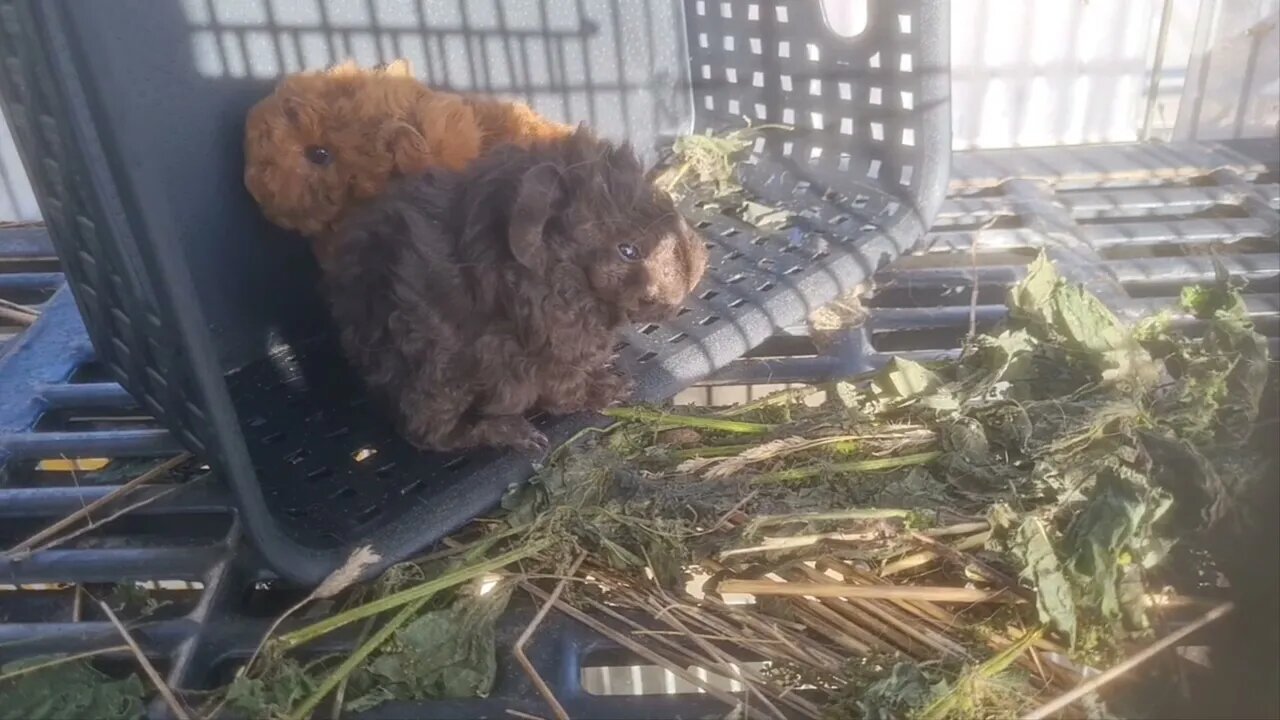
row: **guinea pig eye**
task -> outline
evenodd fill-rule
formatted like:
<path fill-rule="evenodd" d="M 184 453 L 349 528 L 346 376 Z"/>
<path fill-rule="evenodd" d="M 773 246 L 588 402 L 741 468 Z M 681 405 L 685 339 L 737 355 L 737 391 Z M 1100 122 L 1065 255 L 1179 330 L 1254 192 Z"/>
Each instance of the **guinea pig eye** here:
<path fill-rule="evenodd" d="M 627 243 L 622 243 L 617 246 L 619 254 L 624 261 L 631 262 L 638 262 L 641 258 L 640 250 L 635 245 Z"/>
<path fill-rule="evenodd" d="M 328 166 L 332 161 L 332 155 L 326 148 L 319 146 L 308 146 L 305 150 L 305 154 L 309 162 L 318 166 Z"/>

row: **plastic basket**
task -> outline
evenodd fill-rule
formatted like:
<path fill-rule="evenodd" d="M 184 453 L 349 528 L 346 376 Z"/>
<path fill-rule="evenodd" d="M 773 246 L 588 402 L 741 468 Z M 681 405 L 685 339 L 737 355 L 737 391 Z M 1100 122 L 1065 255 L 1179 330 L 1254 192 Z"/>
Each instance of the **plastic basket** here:
<path fill-rule="evenodd" d="M 0 92 L 40 204 L 100 361 L 136 398 L 224 476 L 234 491 L 247 535 L 277 572 L 301 583 L 317 582 L 363 545 L 380 558 L 366 573 L 414 553 L 497 503 L 504 491 L 529 473 L 529 461 L 511 454 L 432 455 L 411 449 L 371 407 L 335 347 L 305 244 L 267 225 L 240 184 L 243 115 L 280 74 L 352 57 L 367 64 L 406 55 L 429 84 L 520 97 L 553 119 L 589 121 L 605 135 L 630 139 L 650 157 L 675 135 L 765 122 L 796 126 L 758 139 L 742 172 L 744 185 L 763 200 L 799 212 L 795 226 L 767 234 L 704 205 L 684 208 L 713 249 L 709 274 L 676 321 L 629 332 L 619 352 L 637 376 L 638 400 L 658 401 L 738 357 L 774 332 L 855 286 L 917 242 L 943 199 L 949 168 L 947 2 L 869 2 L 867 28 L 852 39 L 829 30 L 818 2 L 507 1 L 213 0 L 158 4 L 147 0 L 0 2 Z M 554 443 L 595 418 L 541 420 Z"/>

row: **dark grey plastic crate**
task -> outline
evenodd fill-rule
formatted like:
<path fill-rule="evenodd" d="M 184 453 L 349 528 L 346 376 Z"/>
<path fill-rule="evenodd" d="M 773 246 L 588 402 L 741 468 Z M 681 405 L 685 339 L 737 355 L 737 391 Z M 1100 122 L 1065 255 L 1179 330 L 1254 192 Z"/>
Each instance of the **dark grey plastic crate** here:
<path fill-rule="evenodd" d="M 243 114 L 280 73 L 353 57 L 367 64 L 408 55 L 428 83 L 521 97 L 555 119 L 591 121 L 605 136 L 630 139 L 651 157 L 673 136 L 758 122 L 794 124 L 794 132 L 768 132 L 753 148 L 741 180 L 757 197 L 800 213 L 796 225 L 768 235 L 703 205 L 684 208 L 713 249 L 709 275 L 675 322 L 629 334 L 620 354 L 637 376 L 638 400 L 660 400 L 722 366 L 860 281 L 917 243 L 942 200 L 950 164 L 947 2 L 902 0 L 870 3 L 868 28 L 855 38 L 841 38 L 827 28 L 818 2 L 607 1 L 385 2 L 294 0 L 28 2 L 0 1 L 0 93 L 60 257 L 102 366 L 189 447 L 229 479 L 248 535 L 274 569 L 299 582 L 316 582 L 359 546 L 371 544 L 386 564 L 429 544 L 488 507 L 529 471 L 528 461 L 508 454 L 432 455 L 413 450 L 365 403 L 362 390 L 335 348 L 304 243 L 267 226 L 240 185 Z M 542 421 L 552 441 L 562 440 L 593 417 Z"/>

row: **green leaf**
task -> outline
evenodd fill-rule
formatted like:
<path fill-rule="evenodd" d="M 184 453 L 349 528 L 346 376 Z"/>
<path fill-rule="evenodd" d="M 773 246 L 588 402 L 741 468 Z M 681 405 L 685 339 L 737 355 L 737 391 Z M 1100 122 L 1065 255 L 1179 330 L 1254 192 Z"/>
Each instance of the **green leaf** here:
<path fill-rule="evenodd" d="M 1141 473 L 1117 464 L 1100 474 L 1093 493 L 1068 527 L 1065 542 L 1074 583 L 1080 588 L 1082 601 L 1106 620 L 1119 620 L 1127 613 L 1133 616 L 1138 610 L 1124 608 L 1121 592 L 1123 566 L 1135 562 L 1148 567 L 1164 554 L 1168 544 L 1158 536 L 1155 526 L 1172 505 L 1169 493 L 1151 484 Z"/>
<path fill-rule="evenodd" d="M 1180 306 L 1199 319 L 1210 319 L 1222 315 L 1241 320 L 1247 319 L 1248 311 L 1242 297 L 1238 291 L 1240 283 L 1233 280 L 1219 258 L 1215 254 L 1213 261 L 1215 272 L 1215 283 L 1208 285 L 1185 286 L 1180 293 Z"/>
<path fill-rule="evenodd" d="M 869 684 L 856 702 L 856 706 L 865 720 L 892 720 L 907 716 L 914 711 L 924 707 L 948 690 L 947 682 L 928 676 L 916 663 L 900 662 L 894 665 L 888 676 Z"/>
<path fill-rule="evenodd" d="M 1022 561 L 1023 567 L 1020 576 L 1036 589 L 1038 614 L 1041 620 L 1067 637 L 1070 643 L 1074 645 L 1077 628 L 1076 608 L 1071 584 L 1056 553 L 1054 545 L 1043 522 L 1033 517 L 1022 522 L 1014 533 L 1010 543 L 1012 552 Z"/>
<path fill-rule="evenodd" d="M 406 700 L 487 696 L 496 676 L 495 622 L 507 606 L 513 585 L 500 582 L 484 595 L 462 595 L 445 608 L 425 613 L 398 631 L 389 645 L 391 649 L 375 658 L 367 666 L 368 672 L 378 680 L 368 693 L 353 697 L 347 709 L 366 709 L 393 697 Z"/>
<path fill-rule="evenodd" d="M 1083 360 L 1096 367 L 1103 379 L 1129 379 L 1143 386 L 1153 385 L 1159 378 L 1159 368 L 1131 332 L 1104 303 L 1080 285 L 1069 283 L 1063 279 L 1043 251 L 1029 267 L 1027 276 L 1009 292 L 1007 303 L 1010 311 L 1011 320 L 1026 327 L 1036 336 L 1062 338 L 1066 349 L 1078 354 Z"/>
<path fill-rule="evenodd" d="M 1219 305 L 1218 295 L 1212 286 L 1194 285 L 1184 287 L 1180 294 L 1179 305 L 1199 319 L 1207 319 L 1213 316 Z"/>
<path fill-rule="evenodd" d="M 0 720 L 63 720 L 67 718 L 90 718 L 105 720 L 129 720 L 142 717 L 145 687 L 135 674 L 118 681 L 104 674 L 84 660 L 53 665 L 0 682 Z M 0 676 L 50 662 L 60 656 L 42 656 L 8 663 L 0 667 Z"/>
<path fill-rule="evenodd" d="M 1182 306 L 1207 323 L 1203 337 L 1199 340 L 1163 336 L 1160 343 L 1168 368 L 1177 381 L 1157 398 L 1153 412 L 1164 425 L 1191 442 L 1203 445 L 1223 443 L 1239 447 L 1252 434 L 1269 375 L 1270 363 L 1267 340 L 1255 331 L 1242 298 L 1215 258 L 1220 280 L 1212 286 L 1199 286 L 1183 289 Z"/>
<path fill-rule="evenodd" d="M 228 707 L 246 717 L 255 718 L 285 718 L 294 706 L 312 694 L 318 685 L 318 680 L 302 665 L 294 659 L 281 657 L 272 657 L 260 665 L 264 668 L 261 674 L 253 677 L 238 675 L 227 688 L 226 702 Z"/>
<path fill-rule="evenodd" d="M 933 392 L 943 384 L 936 374 L 919 363 L 903 358 L 894 358 L 871 382 L 879 395 L 885 398 L 900 399 L 908 399 Z"/>
<path fill-rule="evenodd" d="M 952 411 L 959 408 L 958 403 L 937 374 L 923 365 L 903 358 L 894 358 L 871 380 L 871 392 L 882 409 L 902 406 L 909 403 L 917 403 L 924 407 L 940 411 Z"/>

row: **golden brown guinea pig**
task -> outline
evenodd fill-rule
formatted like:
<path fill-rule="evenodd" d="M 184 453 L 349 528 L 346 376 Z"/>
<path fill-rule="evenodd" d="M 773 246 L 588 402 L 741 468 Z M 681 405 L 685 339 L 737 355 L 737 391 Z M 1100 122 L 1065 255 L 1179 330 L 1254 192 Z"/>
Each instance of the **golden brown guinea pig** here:
<path fill-rule="evenodd" d="M 432 168 L 460 170 L 489 148 L 508 141 L 523 146 L 542 139 L 566 136 L 574 129 L 543 119 L 525 105 L 482 96 L 432 90 L 415 79 L 406 60 L 367 70 L 348 62 L 323 71 L 295 73 L 282 79 L 273 92 L 250 109 L 245 128 L 245 184 L 269 221 L 318 241 L 331 232 L 353 206 L 380 193 L 392 178 L 415 175 Z"/>

